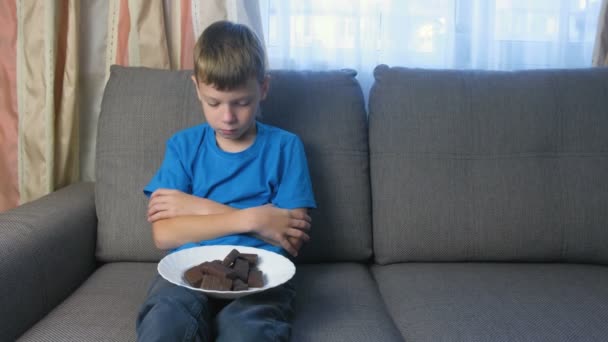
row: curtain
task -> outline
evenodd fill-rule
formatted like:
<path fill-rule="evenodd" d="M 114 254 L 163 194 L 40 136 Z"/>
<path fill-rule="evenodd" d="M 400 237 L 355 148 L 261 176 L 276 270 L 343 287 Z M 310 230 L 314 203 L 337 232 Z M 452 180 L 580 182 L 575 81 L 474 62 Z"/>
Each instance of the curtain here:
<path fill-rule="evenodd" d="M 192 51 L 196 38 L 208 25 L 217 20 L 225 19 L 247 24 L 262 37 L 261 19 L 258 2 L 249 0 L 60 0 L 47 1 L 26 0 L 2 0 L 0 4 L 0 115 L 0 212 L 40 197 L 66 185 L 79 181 L 95 180 L 94 167 L 97 124 L 103 92 L 112 64 L 170 69 L 192 69 Z"/>
<path fill-rule="evenodd" d="M 313 69 L 346 68 L 356 69 L 365 94 L 371 84 L 373 68 L 378 64 L 413 67 L 510 70 L 536 68 L 583 67 L 591 65 L 600 0 L 396 0 L 300 0 L 296 1 L 274 0 L 262 0 L 260 4 L 271 68 Z"/>
<path fill-rule="evenodd" d="M 15 2 L 0 2 L 0 42 L 0 210 L 16 206 L 19 200 L 18 172 L 17 163 L 17 131 L 18 123 L 16 85 L 16 60 L 17 14 Z"/>
<path fill-rule="evenodd" d="M 78 180 L 78 117 L 74 114 L 77 110 L 79 61 L 77 57 L 78 21 L 78 0 L 48 1 L 3 1 L 0 6 L 0 23 L 2 27 L 0 39 L 2 59 L 0 83 L 2 87 L 0 105 L 0 180 L 0 210 L 16 206 L 20 202 L 29 201 L 49 192 L 55 188 Z"/>
<path fill-rule="evenodd" d="M 593 61 L 593 66 L 608 66 L 608 0 L 604 0 L 602 6 L 598 22 L 597 36 L 595 46 Z"/>

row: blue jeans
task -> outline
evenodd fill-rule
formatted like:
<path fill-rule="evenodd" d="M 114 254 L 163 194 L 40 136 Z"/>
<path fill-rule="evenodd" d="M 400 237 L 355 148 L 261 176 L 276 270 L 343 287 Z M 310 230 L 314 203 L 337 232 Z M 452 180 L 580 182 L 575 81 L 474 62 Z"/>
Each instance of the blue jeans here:
<path fill-rule="evenodd" d="M 199 342 L 216 341 L 289 341 L 294 310 L 293 305 L 296 291 L 290 281 L 278 287 L 232 300 L 217 299 L 209 297 L 202 292 L 190 290 L 170 283 L 158 274 L 148 292 L 148 296 L 138 316 L 136 326 L 138 341 L 195 341 Z"/>

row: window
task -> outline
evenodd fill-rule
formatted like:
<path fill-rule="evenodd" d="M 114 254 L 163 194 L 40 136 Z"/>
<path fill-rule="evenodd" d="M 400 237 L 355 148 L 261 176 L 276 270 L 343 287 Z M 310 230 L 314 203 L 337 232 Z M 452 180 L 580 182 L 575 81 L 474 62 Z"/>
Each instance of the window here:
<path fill-rule="evenodd" d="M 312 69 L 353 68 L 359 72 L 359 78 L 364 88 L 371 84 L 371 73 L 376 65 L 384 63 L 392 66 L 506 70 L 540 68 L 586 67 L 591 65 L 600 0 L 410 0 L 331 0 L 260 0 L 265 39 L 271 68 Z"/>

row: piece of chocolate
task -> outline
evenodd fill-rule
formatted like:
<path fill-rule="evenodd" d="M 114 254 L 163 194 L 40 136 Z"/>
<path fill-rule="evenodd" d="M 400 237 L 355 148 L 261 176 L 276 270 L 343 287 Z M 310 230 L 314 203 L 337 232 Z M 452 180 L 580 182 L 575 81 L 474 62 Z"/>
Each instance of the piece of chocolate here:
<path fill-rule="evenodd" d="M 245 282 L 247 282 L 249 273 L 249 263 L 245 259 L 237 258 L 234 263 L 234 272 L 236 273 L 236 277 L 240 279 Z"/>
<path fill-rule="evenodd" d="M 229 291 L 231 290 L 233 285 L 233 281 L 232 279 L 224 278 L 220 278 L 220 290 L 223 291 Z"/>
<path fill-rule="evenodd" d="M 206 261 L 185 271 L 183 276 L 185 281 L 192 286 L 208 290 L 227 291 L 245 291 L 253 287 L 264 287 L 263 273 L 256 266 L 259 261 L 258 255 L 251 253 L 240 253 L 237 249 L 233 249 L 223 260 Z"/>
<path fill-rule="evenodd" d="M 233 281 L 230 279 L 216 276 L 207 274 L 203 275 L 203 276 L 200 288 L 211 290 L 226 291 L 230 291 L 232 287 Z"/>
<path fill-rule="evenodd" d="M 216 290 L 219 285 L 219 283 L 218 278 L 210 275 L 204 275 L 201 283 L 200 288 L 212 290 Z"/>
<path fill-rule="evenodd" d="M 222 278 L 226 278 L 233 279 L 237 277 L 235 270 L 225 266 L 220 262 L 208 262 L 200 265 L 200 268 L 203 274 L 207 274 L 216 276 Z"/>
<path fill-rule="evenodd" d="M 262 272 L 259 269 L 255 268 L 250 270 L 248 280 L 248 286 L 251 287 L 263 287 L 264 285 L 263 276 Z"/>
<path fill-rule="evenodd" d="M 189 284 L 193 287 L 199 287 L 202 281 L 203 275 L 198 266 L 194 266 L 187 270 L 184 274 L 184 278 L 188 284 Z"/>
<path fill-rule="evenodd" d="M 231 267 L 233 264 L 235 260 L 240 254 L 237 249 L 232 249 L 232 251 L 226 256 L 222 262 L 223 265 L 227 267 Z"/>
<path fill-rule="evenodd" d="M 248 284 L 242 281 L 242 280 L 238 278 L 233 281 L 233 285 L 232 290 L 235 291 L 244 291 L 249 289 Z"/>
<path fill-rule="evenodd" d="M 241 254 L 237 256 L 240 258 L 242 258 L 248 261 L 251 266 L 253 266 L 257 265 L 258 261 L 258 256 L 257 254 L 247 253 L 239 253 Z"/>

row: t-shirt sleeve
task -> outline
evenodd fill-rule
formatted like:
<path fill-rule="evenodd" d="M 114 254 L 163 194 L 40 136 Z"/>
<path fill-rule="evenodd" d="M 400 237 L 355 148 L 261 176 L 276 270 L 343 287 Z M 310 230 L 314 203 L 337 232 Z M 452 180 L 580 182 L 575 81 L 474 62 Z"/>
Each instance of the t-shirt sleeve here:
<path fill-rule="evenodd" d="M 165 188 L 179 190 L 183 192 L 190 193 L 191 183 L 191 178 L 187 170 L 184 166 L 184 161 L 182 157 L 183 152 L 179 146 L 179 142 L 173 137 L 167 141 L 164 159 L 160 167 L 149 183 L 143 189 L 144 194 L 149 197 L 156 190 L 160 188 Z"/>
<path fill-rule="evenodd" d="M 282 162 L 280 168 L 280 181 L 276 193 L 272 202 L 275 206 L 286 209 L 303 208 L 316 208 L 316 204 L 314 197 L 307 161 L 303 145 L 299 138 L 295 137 L 285 147 L 282 157 Z"/>

